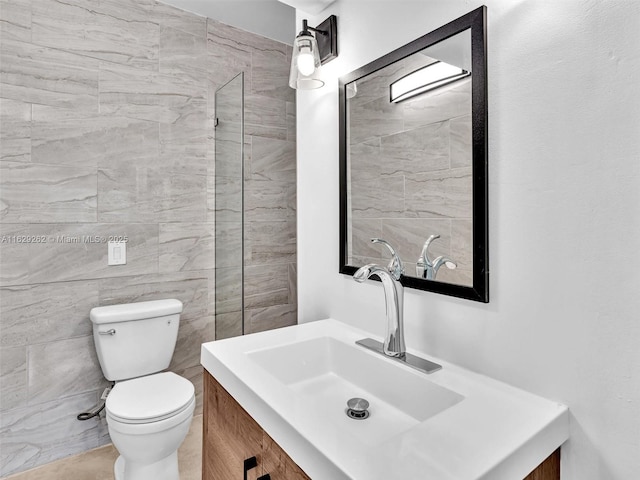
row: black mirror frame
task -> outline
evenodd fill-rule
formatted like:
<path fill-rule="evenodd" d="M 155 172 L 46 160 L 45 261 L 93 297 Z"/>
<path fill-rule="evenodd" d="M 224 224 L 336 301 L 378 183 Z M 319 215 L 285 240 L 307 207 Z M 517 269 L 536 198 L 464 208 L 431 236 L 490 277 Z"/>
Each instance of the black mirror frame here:
<path fill-rule="evenodd" d="M 385 55 L 339 79 L 339 163 L 340 201 L 340 258 L 339 273 L 353 275 L 358 268 L 347 264 L 347 153 L 346 85 L 404 58 L 466 30 L 471 29 L 471 60 L 473 76 L 472 85 L 472 156 L 473 286 L 471 287 L 423 279 L 415 277 L 402 276 L 401 281 L 403 286 L 486 303 L 489 303 L 488 232 L 488 139 L 487 75 L 486 18 L 487 6 L 483 6 Z"/>

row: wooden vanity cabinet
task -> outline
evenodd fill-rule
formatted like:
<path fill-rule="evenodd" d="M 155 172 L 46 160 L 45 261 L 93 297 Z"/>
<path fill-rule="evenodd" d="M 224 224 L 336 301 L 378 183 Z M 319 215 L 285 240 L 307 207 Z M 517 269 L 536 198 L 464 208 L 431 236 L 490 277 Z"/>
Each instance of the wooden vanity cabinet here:
<path fill-rule="evenodd" d="M 204 376 L 203 480 L 311 480 L 280 447 L 206 370 Z M 558 449 L 523 480 L 560 480 L 560 449 Z M 244 471 L 245 461 L 255 457 L 255 467 Z"/>
<path fill-rule="evenodd" d="M 203 480 L 311 480 L 280 447 L 209 373 L 204 371 Z"/>

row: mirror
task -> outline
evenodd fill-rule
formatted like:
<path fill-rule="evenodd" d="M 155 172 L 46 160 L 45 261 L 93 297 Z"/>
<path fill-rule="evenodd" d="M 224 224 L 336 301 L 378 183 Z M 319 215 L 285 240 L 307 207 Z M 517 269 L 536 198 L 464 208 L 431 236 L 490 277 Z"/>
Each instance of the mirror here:
<path fill-rule="evenodd" d="M 361 266 L 371 263 L 386 265 L 390 259 L 388 251 L 379 244 L 370 243 L 372 238 L 383 238 L 395 248 L 404 264 L 403 286 L 410 287 L 488 303 L 487 172 L 487 117 L 485 19 L 487 7 L 481 7 L 341 78 L 339 83 L 340 121 L 340 272 L 351 276 Z"/>

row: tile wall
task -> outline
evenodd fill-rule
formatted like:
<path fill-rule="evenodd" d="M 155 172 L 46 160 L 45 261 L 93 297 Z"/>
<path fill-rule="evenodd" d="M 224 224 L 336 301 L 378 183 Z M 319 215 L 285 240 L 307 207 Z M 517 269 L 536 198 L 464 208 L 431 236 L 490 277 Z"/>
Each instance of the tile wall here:
<path fill-rule="evenodd" d="M 76 421 L 75 415 L 95 405 L 105 384 L 96 356 L 87 312 L 94 306 L 175 297 L 184 303 L 179 339 L 170 369 L 192 380 L 201 394 L 200 343 L 214 339 L 214 195 L 216 184 L 214 165 L 214 91 L 240 71 L 245 70 L 250 173 L 247 177 L 248 265 L 256 271 L 248 288 L 251 331 L 295 322 L 295 296 L 270 295 L 295 284 L 295 97 L 287 86 L 289 46 L 148 0 L 0 0 L 0 345 L 0 477 L 110 442 L 103 420 Z M 127 265 L 107 267 L 107 249 L 103 237 L 127 236 Z M 267 266 L 277 260 L 278 270 Z"/>
<path fill-rule="evenodd" d="M 390 257 L 385 247 L 369 243 L 371 238 L 378 237 L 389 241 L 401 256 L 407 275 L 416 276 L 416 264 L 424 243 L 431 234 L 439 234 L 440 238 L 434 241 L 429 249 L 432 258 L 446 254 L 458 264 L 454 270 L 441 267 L 436 280 L 470 286 L 472 282 L 472 187 L 471 164 L 472 147 L 471 130 L 471 80 L 467 79 L 399 103 L 391 103 L 389 99 L 389 83 L 435 61 L 422 53 L 417 53 L 357 81 L 357 94 L 348 101 L 349 127 L 349 185 L 351 216 L 348 239 L 352 265 L 387 262 Z"/>

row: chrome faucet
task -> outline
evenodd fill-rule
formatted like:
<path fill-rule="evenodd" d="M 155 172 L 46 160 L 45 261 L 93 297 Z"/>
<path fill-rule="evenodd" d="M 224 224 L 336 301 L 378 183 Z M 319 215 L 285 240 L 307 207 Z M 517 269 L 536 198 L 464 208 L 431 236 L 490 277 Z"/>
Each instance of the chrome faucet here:
<path fill-rule="evenodd" d="M 401 260 L 391 245 L 384 240 L 377 238 L 372 238 L 371 243 L 380 243 L 386 246 L 391 253 L 392 258 L 387 267 L 382 267 L 376 264 L 369 264 L 362 267 L 356 271 L 353 277 L 355 281 L 362 283 L 372 276 L 377 275 L 380 279 L 383 285 L 385 297 L 387 324 L 387 333 L 383 348 L 384 354 L 391 357 L 404 357 L 406 350 L 404 338 L 403 317 L 403 298 L 404 288 L 400 280 L 401 276 L 404 272 L 404 268 Z"/>
<path fill-rule="evenodd" d="M 458 266 L 451 258 L 442 255 L 432 260 L 429 257 L 429 248 L 432 242 L 440 237 L 440 235 L 431 235 L 425 242 L 420 256 L 416 265 L 416 273 L 418 277 L 430 280 L 435 280 L 438 271 L 443 264 L 449 269 L 454 269 Z"/>
<path fill-rule="evenodd" d="M 371 338 L 367 338 L 356 341 L 356 344 L 380 354 L 393 361 L 398 362 L 425 373 L 430 374 L 441 369 L 441 365 L 406 352 L 404 337 L 403 316 L 403 300 L 404 288 L 400 280 L 404 272 L 404 268 L 401 260 L 391 245 L 384 240 L 372 237 L 371 242 L 384 244 L 391 252 L 392 258 L 387 267 L 382 267 L 375 264 L 368 264 L 355 271 L 354 280 L 361 283 L 376 274 L 382 282 L 385 296 L 387 323 L 387 333 L 384 344 Z"/>

